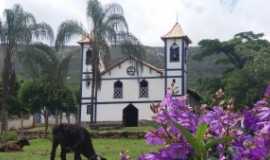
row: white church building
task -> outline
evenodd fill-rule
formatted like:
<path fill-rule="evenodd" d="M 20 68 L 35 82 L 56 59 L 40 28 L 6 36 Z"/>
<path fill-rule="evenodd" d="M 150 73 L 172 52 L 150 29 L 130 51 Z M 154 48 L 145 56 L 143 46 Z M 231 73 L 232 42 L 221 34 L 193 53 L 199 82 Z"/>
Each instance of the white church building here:
<path fill-rule="evenodd" d="M 131 56 L 120 59 L 109 67 L 104 70 L 101 74 L 101 88 L 98 93 L 96 100 L 96 108 L 91 106 L 91 85 L 92 69 L 88 59 L 91 55 L 91 42 L 89 38 L 82 39 L 79 43 L 81 45 L 82 53 L 81 88 L 81 95 L 80 118 L 81 122 L 88 122 L 121 121 L 125 124 L 130 125 L 137 125 L 139 120 L 151 120 L 153 115 L 150 108 L 150 104 L 161 102 L 165 94 L 166 90 L 173 81 L 180 92 L 178 96 L 182 96 L 187 94 L 187 53 L 188 47 L 191 42 L 187 35 L 183 31 L 179 23 L 176 23 L 170 31 L 160 38 L 164 41 L 164 54 L 165 68 L 158 68 L 146 62 L 142 59 L 139 59 Z M 136 62 L 141 64 L 143 68 L 140 72 L 136 72 L 135 64 Z"/>

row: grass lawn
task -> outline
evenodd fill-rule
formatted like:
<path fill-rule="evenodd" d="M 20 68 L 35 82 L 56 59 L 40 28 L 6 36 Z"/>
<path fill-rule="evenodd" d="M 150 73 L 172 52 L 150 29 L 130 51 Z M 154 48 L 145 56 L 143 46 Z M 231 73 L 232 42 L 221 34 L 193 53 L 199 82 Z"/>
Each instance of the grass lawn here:
<path fill-rule="evenodd" d="M 155 129 L 155 126 L 149 125 L 148 126 L 144 126 L 132 127 L 125 127 L 118 129 L 102 129 L 96 130 L 97 129 L 92 129 L 86 128 L 91 132 L 108 132 L 106 131 L 113 132 L 144 132 Z M 35 128 L 27 130 L 29 131 L 43 131 L 46 129 L 43 127 L 37 127 Z M 51 129 L 51 125 L 48 129 L 49 132 L 51 132 L 52 128 Z"/>
<path fill-rule="evenodd" d="M 104 155 L 108 160 L 118 160 L 119 158 L 119 154 L 121 150 L 128 150 L 133 159 L 136 159 L 140 154 L 157 150 L 159 148 L 151 146 L 150 146 L 145 143 L 143 139 L 138 140 L 130 139 L 93 139 L 94 145 L 96 150 L 98 154 Z M 45 139 L 37 139 L 39 140 L 35 140 L 31 141 L 31 145 L 25 147 L 23 152 L 9 153 L 0 153 L 0 160 L 49 160 L 50 151 L 51 147 L 51 143 L 49 140 Z M 67 159 L 68 160 L 72 160 L 74 159 L 73 154 L 68 154 Z M 57 157 L 56 160 L 60 160 L 59 156 L 60 152 L 59 146 L 57 153 Z"/>

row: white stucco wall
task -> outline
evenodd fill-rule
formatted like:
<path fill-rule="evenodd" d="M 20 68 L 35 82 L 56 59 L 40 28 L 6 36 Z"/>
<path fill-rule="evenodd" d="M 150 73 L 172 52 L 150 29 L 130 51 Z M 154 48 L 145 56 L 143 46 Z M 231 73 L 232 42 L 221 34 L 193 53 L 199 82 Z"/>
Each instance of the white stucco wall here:
<path fill-rule="evenodd" d="M 131 64 L 129 60 L 128 60 L 123 63 L 102 76 L 102 83 L 100 91 L 98 93 L 97 117 L 97 121 L 122 121 L 122 114 L 123 110 L 130 102 L 134 102 L 133 104 L 139 111 L 139 120 L 151 120 L 152 116 L 151 111 L 149 107 L 152 101 L 161 101 L 164 96 L 164 80 L 161 74 L 146 66 L 144 66 L 142 71 L 140 71 L 138 75 L 132 76 L 128 75 L 126 71 Z M 87 105 L 91 103 L 91 84 L 88 88 L 86 85 L 86 81 L 83 81 L 82 86 L 82 95 L 83 97 L 82 102 L 83 104 L 81 108 L 81 119 L 84 123 L 90 120 L 90 115 L 86 114 L 87 109 Z M 139 97 L 139 82 L 144 79 L 148 80 L 149 94 L 147 98 L 143 98 Z M 113 97 L 114 84 L 117 80 L 121 80 L 123 84 L 123 98 L 117 99 Z M 106 104 L 108 103 L 114 103 L 112 104 Z M 137 78 L 142 77 L 144 78 Z"/>
<path fill-rule="evenodd" d="M 139 120 L 151 120 L 153 114 L 152 113 L 149 107 L 152 102 L 160 101 L 163 99 L 165 91 L 165 80 L 164 75 L 156 71 L 152 68 L 146 65 L 143 65 L 143 70 L 139 71 L 135 76 L 131 76 L 127 74 L 127 68 L 132 64 L 134 64 L 134 60 L 127 60 L 124 62 L 102 75 L 102 83 L 100 91 L 98 93 L 97 104 L 97 121 L 122 121 L 123 113 L 124 108 L 131 103 L 139 110 Z M 179 69 L 182 69 L 182 39 L 174 40 L 169 39 L 167 42 L 167 69 L 174 69 L 167 72 L 167 86 L 169 87 L 174 79 L 178 88 L 179 94 L 183 94 L 182 91 L 182 71 Z M 83 80 L 82 83 L 82 92 L 81 121 L 86 122 L 90 121 L 90 115 L 87 114 L 87 105 L 91 103 L 91 83 L 89 87 L 86 86 L 87 81 Z M 175 42 L 178 44 L 180 52 L 180 62 L 170 62 L 169 55 L 171 45 Z M 146 98 L 139 98 L 139 82 L 144 79 L 148 81 L 149 92 L 149 96 Z M 123 83 L 123 98 L 117 99 L 113 98 L 114 83 L 119 80 Z M 84 47 L 83 64 L 83 72 L 90 72 L 91 66 L 85 66 L 86 53 L 88 46 Z M 86 76 L 88 74 L 83 74 L 82 79 L 89 78 L 90 73 Z M 186 66 L 184 68 L 186 71 Z M 187 76 L 185 73 L 185 77 Z"/>
<path fill-rule="evenodd" d="M 129 105 L 129 103 L 124 103 L 122 104 L 101 104 L 97 105 L 97 121 L 122 121 L 123 115 L 123 109 Z M 151 120 L 153 115 L 152 110 L 151 112 L 150 105 L 152 103 L 139 103 L 137 104 L 133 104 L 138 110 L 138 116 L 139 120 Z M 88 122 L 90 119 L 90 115 L 86 114 L 86 106 L 85 104 L 82 108 L 81 117 L 82 122 Z"/>

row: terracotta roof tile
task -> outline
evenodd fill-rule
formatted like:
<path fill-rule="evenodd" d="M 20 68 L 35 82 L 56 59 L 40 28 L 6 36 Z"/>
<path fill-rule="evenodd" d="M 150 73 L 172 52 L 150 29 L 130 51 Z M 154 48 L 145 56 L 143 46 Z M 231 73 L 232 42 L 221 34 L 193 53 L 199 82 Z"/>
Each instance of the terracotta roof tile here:
<path fill-rule="evenodd" d="M 80 41 L 78 41 L 79 44 L 88 43 L 89 43 L 93 42 L 93 38 L 88 34 L 87 35 L 83 35 Z"/>
<path fill-rule="evenodd" d="M 168 33 L 161 37 L 163 39 L 178 38 L 186 38 L 190 43 L 191 41 L 188 37 L 184 32 L 180 24 L 178 23 L 176 23 L 173 27 Z"/>

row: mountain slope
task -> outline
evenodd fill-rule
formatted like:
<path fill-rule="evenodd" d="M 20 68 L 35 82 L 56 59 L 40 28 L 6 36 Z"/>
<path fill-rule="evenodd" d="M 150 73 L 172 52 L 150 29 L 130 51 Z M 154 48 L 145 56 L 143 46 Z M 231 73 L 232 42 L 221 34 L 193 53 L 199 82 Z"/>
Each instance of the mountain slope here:
<path fill-rule="evenodd" d="M 222 72 L 227 66 L 217 65 L 215 64 L 215 60 L 219 57 L 217 56 L 213 56 L 206 58 L 202 61 L 196 61 L 191 58 L 200 52 L 198 47 L 191 47 L 189 51 L 189 64 L 188 73 L 189 87 L 195 89 L 196 87 L 196 81 L 200 78 L 216 76 L 220 76 Z M 63 53 L 66 54 L 72 53 L 73 55 L 70 66 L 69 71 L 69 75 L 68 80 L 69 84 L 76 88 L 79 88 L 80 77 L 81 57 L 81 51 L 79 46 L 70 46 L 63 50 Z M 162 68 L 164 67 L 164 55 L 163 57 L 164 47 L 150 47 L 146 46 L 146 55 L 144 60 L 157 67 Z M 121 57 L 123 57 L 119 48 L 111 48 L 112 61 L 114 62 Z M 27 75 L 22 66 L 17 62 L 16 65 L 16 70 L 19 76 L 24 78 L 28 76 Z M 3 63 L 3 48 L 0 47 L 0 72 L 2 71 Z"/>

